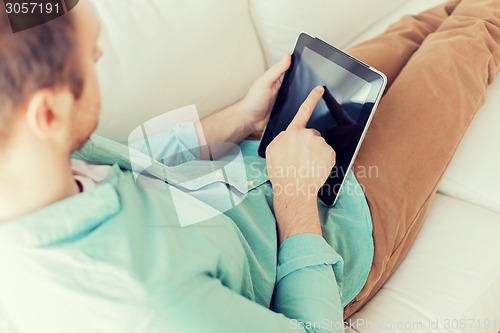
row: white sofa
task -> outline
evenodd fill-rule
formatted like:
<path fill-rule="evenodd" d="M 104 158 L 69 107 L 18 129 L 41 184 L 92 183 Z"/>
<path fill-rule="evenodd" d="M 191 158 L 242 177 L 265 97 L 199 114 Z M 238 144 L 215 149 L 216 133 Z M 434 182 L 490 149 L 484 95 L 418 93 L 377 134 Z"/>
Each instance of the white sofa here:
<path fill-rule="evenodd" d="M 101 46 L 106 54 L 97 68 L 102 83 L 103 113 L 98 133 L 123 142 L 137 125 L 165 112 L 190 104 L 196 104 L 201 117 L 235 102 L 243 96 L 254 79 L 285 52 L 290 51 L 299 32 L 306 31 L 343 49 L 377 34 L 405 14 L 413 14 L 439 4 L 443 0 L 353 0 L 345 1 L 323 0 L 126 0 L 94 0 L 102 22 Z M 490 87 L 488 101 L 472 123 L 443 180 L 424 225 L 412 248 L 400 266 L 376 296 L 348 321 L 352 332 L 499 332 L 500 326 L 500 172 L 500 79 Z"/>

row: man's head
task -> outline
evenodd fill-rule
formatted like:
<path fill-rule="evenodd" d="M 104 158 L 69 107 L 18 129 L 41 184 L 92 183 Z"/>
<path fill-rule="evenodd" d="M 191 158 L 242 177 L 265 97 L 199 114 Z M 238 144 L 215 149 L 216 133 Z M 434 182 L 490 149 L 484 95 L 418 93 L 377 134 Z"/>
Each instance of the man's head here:
<path fill-rule="evenodd" d="M 100 108 L 100 97 L 94 65 L 101 56 L 101 50 L 96 46 L 99 28 L 97 19 L 93 9 L 87 1 L 80 1 L 79 5 L 68 14 L 43 25 L 18 33 L 12 33 L 6 13 L 0 11 L 0 151 L 14 149 L 17 142 L 34 142 L 47 145 L 62 152 L 70 152 L 80 147 L 97 127 Z"/>

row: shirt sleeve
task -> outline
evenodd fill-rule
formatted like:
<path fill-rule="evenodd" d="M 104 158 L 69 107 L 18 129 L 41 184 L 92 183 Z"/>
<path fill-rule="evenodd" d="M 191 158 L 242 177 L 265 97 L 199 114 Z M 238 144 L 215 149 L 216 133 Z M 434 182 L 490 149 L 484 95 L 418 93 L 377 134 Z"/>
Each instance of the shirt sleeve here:
<path fill-rule="evenodd" d="M 207 333 L 236 332 L 244 333 L 267 332 L 279 333 L 284 332 L 296 333 L 337 332 L 344 332 L 343 313 L 337 283 L 335 277 L 335 267 L 341 272 L 342 259 L 326 242 L 320 235 L 303 234 L 290 237 L 279 248 L 278 271 L 279 278 L 275 291 L 274 309 L 269 309 L 250 300 L 223 285 L 217 277 L 205 276 L 190 280 L 190 286 L 183 289 L 187 292 L 178 295 L 168 309 L 160 309 L 144 323 L 143 330 L 152 333 L 166 332 Z"/>
<path fill-rule="evenodd" d="M 198 137 L 198 133 L 194 123 L 182 123 L 174 126 L 169 130 L 164 132 L 151 135 L 147 135 L 142 139 L 133 142 L 129 142 L 128 146 L 135 149 L 168 166 L 175 166 L 190 161 L 200 159 L 200 141 Z"/>
<path fill-rule="evenodd" d="M 280 246 L 278 255 L 277 283 L 275 288 L 274 303 L 274 310 L 294 319 L 297 323 L 309 324 L 323 329 L 327 332 L 343 332 L 343 311 L 340 298 L 341 294 L 337 282 L 343 277 L 343 259 L 320 235 L 312 234 L 298 234 L 285 240 Z"/>

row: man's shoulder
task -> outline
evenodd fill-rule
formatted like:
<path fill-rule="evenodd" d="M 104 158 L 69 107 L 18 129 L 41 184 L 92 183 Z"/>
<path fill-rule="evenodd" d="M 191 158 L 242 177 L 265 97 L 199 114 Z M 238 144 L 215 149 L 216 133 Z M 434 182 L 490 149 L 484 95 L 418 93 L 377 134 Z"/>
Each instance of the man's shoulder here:
<path fill-rule="evenodd" d="M 105 137 L 94 134 L 85 144 L 84 146 L 72 154 L 72 158 L 85 161 L 94 164 L 107 164 L 109 165 L 118 164 L 121 168 L 131 170 L 130 153 L 129 148 L 125 145 Z"/>

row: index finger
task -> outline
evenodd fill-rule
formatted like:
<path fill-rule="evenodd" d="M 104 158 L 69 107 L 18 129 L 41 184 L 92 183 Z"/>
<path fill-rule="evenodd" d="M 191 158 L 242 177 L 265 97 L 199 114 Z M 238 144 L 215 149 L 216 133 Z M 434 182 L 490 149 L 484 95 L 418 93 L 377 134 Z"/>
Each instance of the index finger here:
<path fill-rule="evenodd" d="M 315 108 L 321 99 L 324 92 L 324 88 L 322 86 L 318 86 L 310 93 L 306 99 L 302 104 L 294 118 L 289 125 L 288 128 L 294 127 L 297 128 L 305 128 Z"/>

